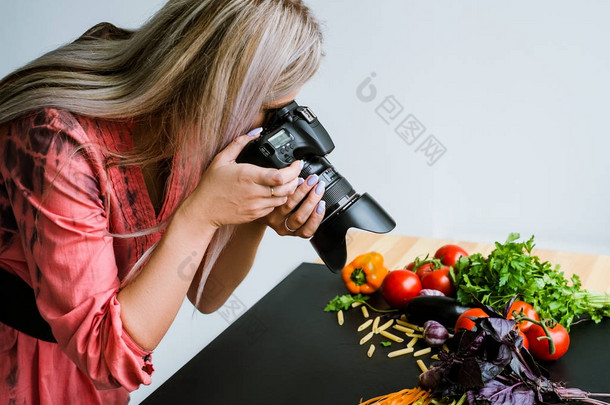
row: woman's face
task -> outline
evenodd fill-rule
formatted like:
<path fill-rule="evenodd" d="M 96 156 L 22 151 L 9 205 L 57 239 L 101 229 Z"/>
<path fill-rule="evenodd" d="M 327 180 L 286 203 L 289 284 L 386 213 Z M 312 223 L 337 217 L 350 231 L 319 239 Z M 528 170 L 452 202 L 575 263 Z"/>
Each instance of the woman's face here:
<path fill-rule="evenodd" d="M 251 129 L 252 129 L 264 126 L 268 117 L 269 112 L 273 110 L 284 106 L 288 104 L 293 101 L 298 96 L 299 90 L 296 91 L 282 98 L 277 99 L 262 106 L 254 123 Z"/>

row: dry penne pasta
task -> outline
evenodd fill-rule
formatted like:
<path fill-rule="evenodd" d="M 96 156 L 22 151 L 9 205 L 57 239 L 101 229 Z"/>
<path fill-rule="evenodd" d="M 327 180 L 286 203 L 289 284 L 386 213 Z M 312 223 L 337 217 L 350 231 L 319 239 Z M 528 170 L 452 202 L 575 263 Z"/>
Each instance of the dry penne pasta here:
<path fill-rule="evenodd" d="M 421 326 L 420 326 L 407 322 L 402 323 L 403 326 L 413 329 L 417 331 L 422 331 L 425 329 Z"/>
<path fill-rule="evenodd" d="M 444 351 L 449 352 L 449 349 L 447 345 L 445 343 L 444 345 L 443 343 L 442 348 Z"/>
<path fill-rule="evenodd" d="M 385 337 L 394 341 L 400 343 L 404 341 L 404 339 L 393 334 L 384 330 L 382 331 L 381 331 L 378 333 Z"/>
<path fill-rule="evenodd" d="M 418 351 L 414 353 L 414 357 L 422 356 L 423 355 L 427 354 L 431 352 L 431 348 L 429 347 L 424 349 L 418 350 Z"/>
<path fill-rule="evenodd" d="M 418 358 L 417 363 L 422 372 L 424 373 L 429 370 L 428 369 L 424 362 L 420 359 L 419 360 Z"/>
<path fill-rule="evenodd" d="M 407 333 L 406 336 L 409 337 L 413 338 L 414 337 L 419 338 L 423 338 L 423 335 L 421 334 L 411 333 Z"/>
<path fill-rule="evenodd" d="M 411 329 L 399 324 L 398 324 L 391 326 L 395 329 L 405 333 L 409 333 L 413 334 L 415 331 L 412 329 Z"/>
<path fill-rule="evenodd" d="M 388 357 L 392 358 L 395 357 L 408 354 L 412 352 L 413 352 L 413 348 L 405 348 L 401 349 L 388 353 Z"/>
<path fill-rule="evenodd" d="M 374 319 L 373 323 L 373 327 L 372 325 L 373 332 L 378 333 L 377 330 L 380 320 L 380 316 L 378 316 Z"/>
<path fill-rule="evenodd" d="M 431 356 L 430 358 L 433 360 L 439 360 L 439 356 L 435 354 L 436 355 Z"/>
<path fill-rule="evenodd" d="M 407 319 L 405 314 L 403 314 L 400 316 L 400 320 L 405 321 L 405 323 Z"/>
<path fill-rule="evenodd" d="M 369 358 L 372 357 L 373 354 L 375 350 L 375 345 L 373 344 L 372 343 L 369 347 L 368 352 L 367 350 L 367 355 Z"/>
<path fill-rule="evenodd" d="M 388 329 L 393 324 L 394 320 L 391 319 L 382 325 L 383 326 L 378 327 L 377 331 L 380 332 Z"/>
<path fill-rule="evenodd" d="M 416 344 L 419 339 L 420 338 L 414 337 L 407 343 L 407 347 L 412 347 Z"/>
<path fill-rule="evenodd" d="M 362 323 L 358 328 L 358 332 L 360 332 L 364 330 L 370 326 L 373 322 L 374 321 L 370 319 Z"/>
<path fill-rule="evenodd" d="M 344 315 L 342 310 L 339 310 L 337 313 L 338 324 L 341 325 L 345 324 L 344 323 Z"/>
<path fill-rule="evenodd" d="M 362 307 L 361 305 L 361 310 L 363 315 L 365 318 L 369 318 L 369 313 L 367 307 L 363 305 Z"/>
<path fill-rule="evenodd" d="M 371 331 L 360 340 L 360 345 L 362 345 L 372 338 L 374 334 L 375 333 Z"/>
<path fill-rule="evenodd" d="M 351 305 L 352 308 L 354 308 L 358 307 L 362 305 L 362 302 L 353 302 Z"/>

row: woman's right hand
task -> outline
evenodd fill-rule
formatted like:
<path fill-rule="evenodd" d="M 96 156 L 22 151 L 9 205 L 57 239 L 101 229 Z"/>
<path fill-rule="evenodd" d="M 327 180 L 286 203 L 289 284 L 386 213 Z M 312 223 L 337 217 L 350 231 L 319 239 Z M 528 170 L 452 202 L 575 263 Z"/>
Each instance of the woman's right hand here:
<path fill-rule="evenodd" d="M 274 210 L 274 208 L 283 205 L 298 186 L 298 179 L 301 169 L 301 161 L 295 161 L 289 166 L 282 169 L 264 168 L 250 164 L 236 162 L 238 155 L 249 142 L 257 138 L 258 136 L 245 135 L 238 137 L 215 157 L 206 171 L 197 187 L 184 203 L 182 208 L 192 220 L 211 226 L 216 229 L 224 225 L 247 223 L 265 216 Z"/>

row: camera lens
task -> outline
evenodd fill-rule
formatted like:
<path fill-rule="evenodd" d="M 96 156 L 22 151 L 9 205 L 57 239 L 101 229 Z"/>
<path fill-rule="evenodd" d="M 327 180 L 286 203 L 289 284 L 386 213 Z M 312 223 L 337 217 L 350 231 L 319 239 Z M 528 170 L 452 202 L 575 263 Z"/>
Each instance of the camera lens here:
<path fill-rule="evenodd" d="M 323 181 L 326 185 L 324 195 L 322 199 L 326 202 L 326 211 L 324 220 L 332 216 L 350 203 L 353 199 L 357 198 L 356 192 L 352 186 L 345 177 L 341 176 L 327 159 L 323 157 L 315 156 L 305 161 L 305 165 L 301 173 L 301 177 L 306 178 L 311 174 L 315 174 L 319 176 L 319 181 Z"/>

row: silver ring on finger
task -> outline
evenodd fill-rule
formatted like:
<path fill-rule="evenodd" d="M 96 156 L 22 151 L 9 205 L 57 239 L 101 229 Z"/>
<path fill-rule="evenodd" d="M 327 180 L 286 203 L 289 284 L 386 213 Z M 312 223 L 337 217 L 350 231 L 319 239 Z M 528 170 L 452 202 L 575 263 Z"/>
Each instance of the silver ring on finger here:
<path fill-rule="evenodd" d="M 297 229 L 293 229 L 288 226 L 287 221 L 289 217 L 287 216 L 284 221 L 284 225 L 286 230 L 291 233 L 293 233 L 297 231 Z"/>

